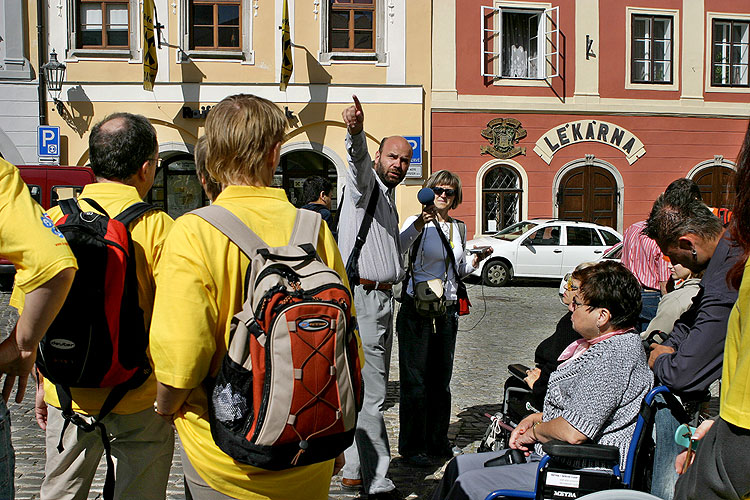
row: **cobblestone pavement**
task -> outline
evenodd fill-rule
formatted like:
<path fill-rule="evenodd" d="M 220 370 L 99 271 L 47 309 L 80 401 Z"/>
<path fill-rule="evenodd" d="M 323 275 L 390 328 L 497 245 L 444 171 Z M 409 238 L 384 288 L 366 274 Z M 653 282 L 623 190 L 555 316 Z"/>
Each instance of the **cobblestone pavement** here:
<path fill-rule="evenodd" d="M 469 284 L 469 295 L 474 306 L 470 315 L 461 319 L 456 349 L 452 385 L 453 400 L 449 438 L 465 452 L 474 452 L 489 422 L 484 414 L 499 411 L 503 384 L 507 376 L 506 366 L 513 361 L 532 365 L 535 346 L 552 332 L 558 319 L 565 313 L 557 297 L 558 281 L 525 281 L 503 288 L 492 288 Z M 21 404 L 9 404 L 12 417 L 12 436 L 16 454 L 16 499 L 21 500 L 38 499 L 40 486 L 44 473 L 44 436 L 34 420 L 33 386 Z M 398 389 L 399 385 L 397 338 L 394 344 L 385 416 L 393 458 L 389 473 L 405 499 L 428 498 L 441 476 L 445 463 L 436 463 L 431 469 L 417 469 L 406 465 L 397 454 L 399 419 Z M 185 500 L 179 452 L 175 457 L 169 481 L 167 498 L 171 500 Z M 0 331 L 6 336 L 15 320 L 15 310 L 7 306 L 10 293 L 0 291 Z M 329 498 L 335 500 L 356 498 L 358 494 L 342 492 L 339 475 L 332 480 Z M 105 467 L 101 463 L 89 499 L 101 498 Z"/>

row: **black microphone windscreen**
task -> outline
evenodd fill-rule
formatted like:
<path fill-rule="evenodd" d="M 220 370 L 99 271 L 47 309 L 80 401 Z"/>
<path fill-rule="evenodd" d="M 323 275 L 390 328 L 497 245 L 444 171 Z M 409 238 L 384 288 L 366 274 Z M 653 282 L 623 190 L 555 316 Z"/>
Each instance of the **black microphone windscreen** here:
<path fill-rule="evenodd" d="M 418 193 L 417 197 L 419 202 L 424 205 L 430 205 L 434 204 L 434 199 L 435 195 L 434 191 L 430 188 L 422 188 Z"/>

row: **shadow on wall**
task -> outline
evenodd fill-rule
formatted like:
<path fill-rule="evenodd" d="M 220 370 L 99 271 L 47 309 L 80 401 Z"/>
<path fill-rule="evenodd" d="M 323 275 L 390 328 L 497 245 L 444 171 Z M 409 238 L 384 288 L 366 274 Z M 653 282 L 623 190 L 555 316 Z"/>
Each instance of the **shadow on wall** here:
<path fill-rule="evenodd" d="M 328 86 L 332 81 L 332 77 L 318 61 L 316 56 L 309 51 L 305 46 L 297 45 L 293 45 L 294 48 L 304 49 L 305 53 L 305 57 L 308 74 L 310 97 L 310 101 L 298 114 L 298 120 L 289 124 L 293 127 L 298 127 L 324 121 L 326 114 L 328 98 Z M 325 145 L 325 127 L 323 127 L 321 136 L 310 139 Z"/>
<path fill-rule="evenodd" d="M 94 116 L 94 111 L 92 103 L 81 86 L 77 85 L 68 89 L 67 94 L 67 102 L 57 106 L 57 110 L 65 122 L 81 137 L 89 130 Z"/>

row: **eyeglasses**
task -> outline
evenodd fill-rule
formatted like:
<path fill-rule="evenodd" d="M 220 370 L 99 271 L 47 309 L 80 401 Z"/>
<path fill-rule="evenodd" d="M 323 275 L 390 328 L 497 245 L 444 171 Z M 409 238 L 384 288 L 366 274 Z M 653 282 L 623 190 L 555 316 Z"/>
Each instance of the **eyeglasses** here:
<path fill-rule="evenodd" d="M 454 196 L 456 194 L 456 190 L 454 189 L 449 188 L 433 187 L 432 189 L 436 195 L 440 196 L 444 194 L 448 197 Z"/>
<path fill-rule="evenodd" d="M 565 289 L 569 291 L 577 291 L 580 287 L 573 285 L 573 279 L 571 275 L 567 275 L 566 278 L 566 284 Z"/>
<path fill-rule="evenodd" d="M 158 157 L 154 158 L 150 158 L 147 160 L 155 162 L 157 167 L 158 167 L 161 165 L 162 159 Z"/>

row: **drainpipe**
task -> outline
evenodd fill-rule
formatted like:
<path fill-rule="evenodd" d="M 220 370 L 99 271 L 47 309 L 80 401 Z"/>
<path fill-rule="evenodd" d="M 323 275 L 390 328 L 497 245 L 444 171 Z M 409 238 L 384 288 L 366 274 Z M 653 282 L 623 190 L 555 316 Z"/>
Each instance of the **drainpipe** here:
<path fill-rule="evenodd" d="M 37 69 L 38 83 L 39 119 L 39 125 L 47 125 L 47 118 L 46 114 L 47 108 L 46 103 L 47 103 L 43 70 L 41 69 L 43 64 L 46 59 L 46 46 L 44 32 L 44 0 L 37 0 L 37 32 L 38 54 L 38 65 Z"/>

